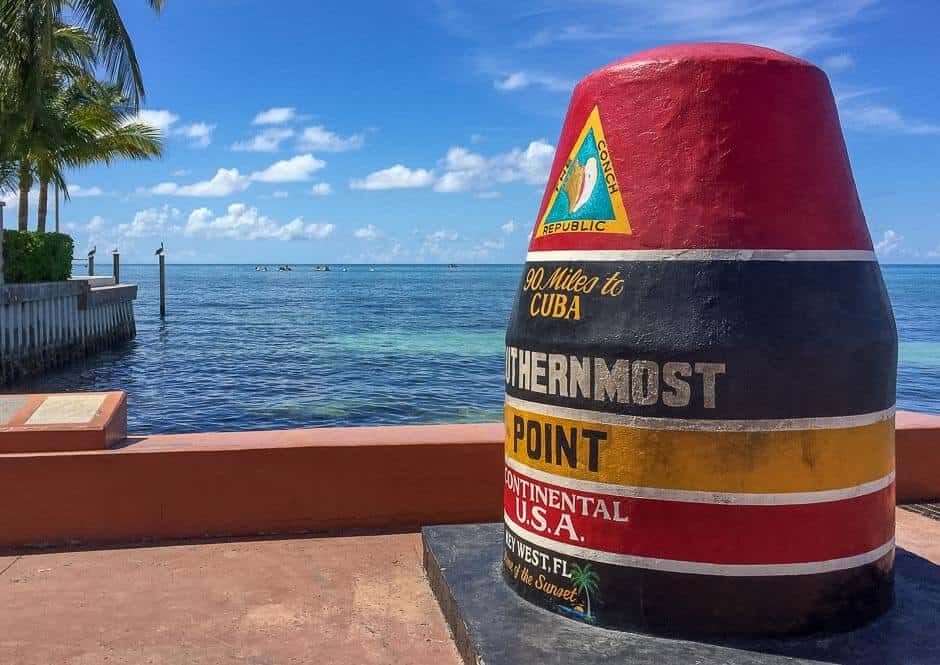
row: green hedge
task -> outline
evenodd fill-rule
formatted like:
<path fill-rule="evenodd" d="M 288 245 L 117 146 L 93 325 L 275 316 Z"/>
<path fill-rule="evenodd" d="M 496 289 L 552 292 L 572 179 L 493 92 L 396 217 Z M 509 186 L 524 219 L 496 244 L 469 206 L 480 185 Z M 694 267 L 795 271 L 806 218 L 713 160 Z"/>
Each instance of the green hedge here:
<path fill-rule="evenodd" d="M 71 275 L 73 252 L 73 241 L 70 236 L 58 233 L 42 233 L 5 230 L 3 240 L 3 270 L 6 283 L 23 283 L 67 280 Z"/>

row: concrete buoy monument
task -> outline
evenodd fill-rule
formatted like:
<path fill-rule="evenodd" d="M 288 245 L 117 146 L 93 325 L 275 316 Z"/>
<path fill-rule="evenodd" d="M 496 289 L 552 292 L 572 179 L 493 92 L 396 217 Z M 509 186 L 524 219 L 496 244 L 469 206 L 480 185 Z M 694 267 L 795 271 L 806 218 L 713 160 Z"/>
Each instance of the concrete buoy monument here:
<path fill-rule="evenodd" d="M 517 594 L 546 609 L 596 626 L 666 634 L 777 635 L 855 628 L 885 611 L 893 602 L 894 518 L 894 414 L 897 343 L 893 316 L 853 181 L 833 96 L 824 72 L 807 62 L 763 48 L 728 43 L 672 46 L 645 51 L 598 70 L 579 83 L 573 93 L 532 237 L 506 340 L 506 365 L 503 577 Z"/>

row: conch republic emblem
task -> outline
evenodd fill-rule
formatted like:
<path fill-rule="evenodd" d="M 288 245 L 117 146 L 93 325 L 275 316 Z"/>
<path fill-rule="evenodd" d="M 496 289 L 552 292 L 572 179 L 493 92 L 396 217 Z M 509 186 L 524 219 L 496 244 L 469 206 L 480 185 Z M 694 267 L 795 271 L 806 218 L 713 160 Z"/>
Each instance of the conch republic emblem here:
<path fill-rule="evenodd" d="M 565 166 L 558 179 L 545 212 L 538 226 L 537 237 L 558 233 L 582 232 L 630 234 L 631 228 L 622 200 L 610 152 L 601 122 L 599 110 L 595 106 L 572 148 Z"/>

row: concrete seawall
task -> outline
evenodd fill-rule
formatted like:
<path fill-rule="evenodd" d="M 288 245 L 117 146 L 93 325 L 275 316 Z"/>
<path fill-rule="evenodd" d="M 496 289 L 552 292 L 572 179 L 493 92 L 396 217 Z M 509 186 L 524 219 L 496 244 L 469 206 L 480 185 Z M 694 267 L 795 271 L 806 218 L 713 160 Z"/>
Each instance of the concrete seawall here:
<path fill-rule="evenodd" d="M 137 292 L 137 285 L 114 285 L 112 278 L 80 278 L 67 281 L 29 284 L 0 285 L 0 386 L 21 377 L 60 367 L 72 361 L 132 339 L 136 333 L 133 305 Z"/>
<path fill-rule="evenodd" d="M 0 402 L 0 552 L 32 545 L 124 543 L 168 539 L 309 533 L 341 529 L 402 529 L 425 525 L 499 521 L 503 515 L 504 427 L 503 423 L 342 428 L 125 436 L 126 402 L 122 393 L 72 393 L 54 396 L 4 396 Z M 940 501 L 940 415 L 897 413 L 897 503 Z"/>

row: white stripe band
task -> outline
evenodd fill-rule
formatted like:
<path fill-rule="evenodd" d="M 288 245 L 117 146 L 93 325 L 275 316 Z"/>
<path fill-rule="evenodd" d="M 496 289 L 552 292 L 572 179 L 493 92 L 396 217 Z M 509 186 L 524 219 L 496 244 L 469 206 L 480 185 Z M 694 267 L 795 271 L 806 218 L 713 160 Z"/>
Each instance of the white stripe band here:
<path fill-rule="evenodd" d="M 642 261 L 722 261 L 843 262 L 873 262 L 877 260 L 875 252 L 868 250 L 810 250 L 754 249 L 739 250 L 729 249 L 666 249 L 662 250 L 552 250 L 527 252 L 526 262 L 567 261 L 619 261 L 623 262 Z"/>
<path fill-rule="evenodd" d="M 608 564 L 668 572 L 735 577 L 753 577 L 806 575 L 832 572 L 854 568 L 874 562 L 891 552 L 895 544 L 893 538 L 883 545 L 871 551 L 850 557 L 813 562 L 785 564 L 717 564 L 652 558 L 600 551 L 561 543 L 530 532 L 520 527 L 504 512 L 506 527 L 517 536 L 545 549 L 570 556 Z"/>
<path fill-rule="evenodd" d="M 828 429 L 841 429 L 866 426 L 887 420 L 894 417 L 895 406 L 881 411 L 849 416 L 783 419 L 725 420 L 689 419 L 638 416 L 556 406 L 533 402 L 506 395 L 505 404 L 511 407 L 544 416 L 604 424 L 626 426 L 641 429 L 698 431 L 774 431 Z"/>
<path fill-rule="evenodd" d="M 894 471 L 879 479 L 855 486 L 841 489 L 806 492 L 774 493 L 733 493 L 637 487 L 583 480 L 550 474 L 540 470 L 531 468 L 506 455 L 505 463 L 509 468 L 536 481 L 574 490 L 622 497 L 708 504 L 769 506 L 778 505 L 801 505 L 848 500 L 877 492 L 891 485 L 895 479 Z"/>

